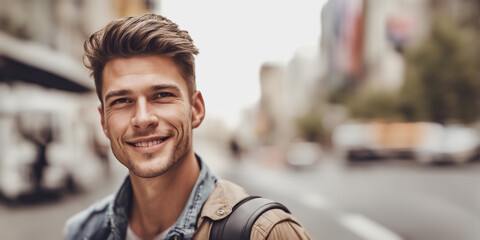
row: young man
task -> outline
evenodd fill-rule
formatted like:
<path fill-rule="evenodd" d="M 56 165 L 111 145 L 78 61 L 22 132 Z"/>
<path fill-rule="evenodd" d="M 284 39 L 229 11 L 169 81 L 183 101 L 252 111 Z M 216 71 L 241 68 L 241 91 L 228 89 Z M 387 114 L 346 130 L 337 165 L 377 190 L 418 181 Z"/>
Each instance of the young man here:
<path fill-rule="evenodd" d="M 116 158 L 129 169 L 129 175 L 117 193 L 99 202 L 68 220 L 66 227 L 67 239 L 208 239 L 213 222 L 227 217 L 232 211 L 233 206 L 249 195 L 243 189 L 232 183 L 217 179 L 199 157 L 195 155 L 192 145 L 192 131 L 202 123 L 205 115 L 205 108 L 202 94 L 196 90 L 195 79 L 194 57 L 198 51 L 188 33 L 166 18 L 153 14 L 126 18 L 114 21 L 90 37 L 84 44 L 86 65 L 92 72 L 101 104 L 98 109 L 101 116 L 101 124 Z M 251 239 L 309 239 L 308 234 L 291 215 L 278 208 L 266 212 L 255 222 L 250 235 Z"/>

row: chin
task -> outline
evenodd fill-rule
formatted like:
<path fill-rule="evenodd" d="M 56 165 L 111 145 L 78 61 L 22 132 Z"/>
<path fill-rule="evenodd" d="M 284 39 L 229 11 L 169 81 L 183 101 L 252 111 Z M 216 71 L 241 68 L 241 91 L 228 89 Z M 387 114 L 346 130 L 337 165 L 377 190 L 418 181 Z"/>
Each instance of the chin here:
<path fill-rule="evenodd" d="M 153 178 L 161 176 L 167 171 L 139 171 L 135 169 L 132 170 L 131 170 L 135 175 L 141 178 Z"/>
<path fill-rule="evenodd" d="M 177 162 L 172 159 L 170 157 L 166 159 L 153 159 L 147 162 L 135 163 L 131 163 L 128 168 L 132 172 L 137 176 L 143 178 L 152 178 L 156 177 L 161 176 L 171 169 L 175 164 Z"/>

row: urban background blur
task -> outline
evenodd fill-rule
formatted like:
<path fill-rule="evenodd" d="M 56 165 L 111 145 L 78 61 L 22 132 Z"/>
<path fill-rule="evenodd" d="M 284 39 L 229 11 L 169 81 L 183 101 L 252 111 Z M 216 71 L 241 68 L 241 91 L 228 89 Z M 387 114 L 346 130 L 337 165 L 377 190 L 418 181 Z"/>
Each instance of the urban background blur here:
<path fill-rule="evenodd" d="M 93 81 L 82 62 L 83 40 L 114 18 L 151 12 L 163 14 L 191 33 L 200 50 L 197 60 L 198 84 L 206 99 L 207 119 L 195 133 L 194 148 L 218 176 L 242 184 L 249 192 L 265 196 L 286 204 L 314 239 L 369 240 L 480 240 L 480 70 L 480 2 L 476 0 L 345 0 L 258 1 L 90 0 L 0 0 L 0 239 L 63 239 L 63 224 L 68 217 L 116 190 L 127 173 L 110 152 L 110 145 L 101 130 Z"/>

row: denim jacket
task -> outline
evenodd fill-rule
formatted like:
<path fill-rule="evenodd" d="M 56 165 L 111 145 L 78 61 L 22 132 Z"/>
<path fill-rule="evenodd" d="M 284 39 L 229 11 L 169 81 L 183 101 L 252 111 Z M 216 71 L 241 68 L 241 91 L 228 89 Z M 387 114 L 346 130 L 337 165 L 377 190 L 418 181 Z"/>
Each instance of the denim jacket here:
<path fill-rule="evenodd" d="M 129 176 L 127 177 L 118 192 L 114 195 L 109 196 L 102 200 L 94 204 L 87 209 L 68 219 L 65 228 L 66 236 L 68 240 L 124 240 L 125 238 L 128 225 L 128 216 L 132 200 L 133 191 Z M 198 178 L 183 210 L 176 222 L 167 231 L 167 235 L 163 238 L 169 240 L 192 239 L 194 233 L 197 225 L 197 221 L 205 202 L 216 186 L 217 178 L 210 171 L 204 162 L 197 156 L 198 162 L 201 169 Z"/>

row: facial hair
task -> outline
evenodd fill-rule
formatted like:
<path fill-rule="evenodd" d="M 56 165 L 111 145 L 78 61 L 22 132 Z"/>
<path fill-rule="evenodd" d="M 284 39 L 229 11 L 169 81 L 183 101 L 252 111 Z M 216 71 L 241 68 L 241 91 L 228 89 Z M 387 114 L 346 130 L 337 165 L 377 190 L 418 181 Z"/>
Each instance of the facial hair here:
<path fill-rule="evenodd" d="M 188 124 L 184 125 L 181 125 L 180 129 L 170 130 L 168 136 L 170 136 L 168 140 L 172 140 L 176 136 L 178 137 L 176 142 L 174 143 L 164 167 L 160 169 L 150 169 L 150 171 L 147 171 L 138 167 L 135 163 L 134 159 L 127 155 L 124 155 L 125 157 L 124 165 L 137 176 L 143 178 L 152 178 L 160 176 L 164 174 L 174 167 L 183 160 L 188 151 L 191 146 L 191 136 L 192 132 L 191 128 L 185 128 Z M 156 153 L 147 153 L 143 155 L 149 160 L 153 159 L 157 156 Z M 118 157 L 114 151 L 114 155 Z"/>

